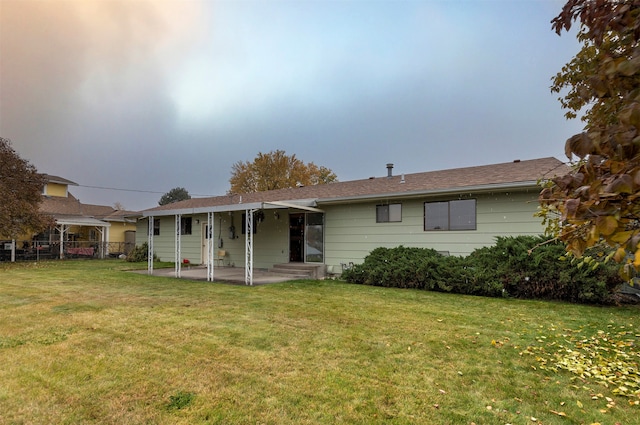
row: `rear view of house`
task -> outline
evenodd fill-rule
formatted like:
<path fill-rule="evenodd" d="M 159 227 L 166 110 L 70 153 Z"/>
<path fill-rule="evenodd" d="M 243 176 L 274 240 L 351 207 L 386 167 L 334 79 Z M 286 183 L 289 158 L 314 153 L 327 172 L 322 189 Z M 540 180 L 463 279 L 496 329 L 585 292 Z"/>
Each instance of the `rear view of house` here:
<path fill-rule="evenodd" d="M 148 242 L 153 252 L 162 260 L 175 261 L 179 273 L 179 263 L 186 260 L 191 264 L 205 264 L 210 268 L 222 266 L 269 269 L 278 264 L 298 263 L 319 266 L 320 276 L 324 271 L 339 273 L 344 265 L 361 262 L 370 251 L 378 247 L 406 246 L 432 248 L 446 255 L 467 255 L 477 248 L 493 244 L 497 236 L 542 234 L 543 229 L 540 219 L 535 217 L 540 179 L 548 179 L 566 172 L 566 166 L 554 157 L 532 160 L 394 176 L 392 164 L 388 164 L 386 175 L 359 180 L 246 194 L 191 199 L 142 211 L 137 230 L 137 243 Z"/>

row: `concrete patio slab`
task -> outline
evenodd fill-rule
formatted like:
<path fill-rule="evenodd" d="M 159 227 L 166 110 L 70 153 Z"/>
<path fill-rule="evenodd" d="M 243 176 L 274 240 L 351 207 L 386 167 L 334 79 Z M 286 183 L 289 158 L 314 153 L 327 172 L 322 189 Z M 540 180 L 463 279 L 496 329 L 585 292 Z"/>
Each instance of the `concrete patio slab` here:
<path fill-rule="evenodd" d="M 245 285 L 245 269 L 240 267 L 216 267 L 214 270 L 214 282 L 219 282 Z M 261 269 L 253 269 L 253 286 L 259 285 L 283 282 L 297 279 L 297 278 L 271 272 Z M 182 267 L 179 278 L 183 279 L 205 281 L 207 280 L 207 268 L 204 266 L 192 266 L 188 268 Z M 153 270 L 153 276 L 176 277 L 174 268 L 162 268 Z M 147 274 L 147 270 L 137 270 L 136 272 L 142 274 Z"/>

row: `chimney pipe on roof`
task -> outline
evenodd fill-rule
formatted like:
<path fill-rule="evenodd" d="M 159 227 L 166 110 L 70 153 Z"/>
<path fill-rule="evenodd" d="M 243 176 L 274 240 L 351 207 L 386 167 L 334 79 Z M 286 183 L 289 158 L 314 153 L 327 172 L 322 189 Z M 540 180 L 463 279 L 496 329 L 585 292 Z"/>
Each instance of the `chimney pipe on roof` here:
<path fill-rule="evenodd" d="M 394 165 L 392 163 L 388 163 L 386 166 L 388 171 L 388 173 L 387 177 L 390 178 L 394 175 L 392 173 L 393 167 Z"/>

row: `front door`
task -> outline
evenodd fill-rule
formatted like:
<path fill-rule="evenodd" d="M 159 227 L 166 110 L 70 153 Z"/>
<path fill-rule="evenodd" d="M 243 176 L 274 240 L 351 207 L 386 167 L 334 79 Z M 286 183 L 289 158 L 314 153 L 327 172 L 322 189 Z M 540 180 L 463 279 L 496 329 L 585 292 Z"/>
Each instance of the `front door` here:
<path fill-rule="evenodd" d="M 298 213 L 296 214 L 290 214 L 289 217 L 290 222 L 289 225 L 289 239 L 290 243 L 289 252 L 289 262 L 303 262 L 304 258 L 304 213 Z"/>

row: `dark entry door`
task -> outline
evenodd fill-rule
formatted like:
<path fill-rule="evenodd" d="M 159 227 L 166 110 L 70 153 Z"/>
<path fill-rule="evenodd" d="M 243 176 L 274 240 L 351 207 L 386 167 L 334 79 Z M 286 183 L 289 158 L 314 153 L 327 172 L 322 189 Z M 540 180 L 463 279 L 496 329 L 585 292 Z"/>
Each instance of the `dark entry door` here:
<path fill-rule="evenodd" d="M 289 233 L 290 240 L 289 255 L 289 262 L 303 262 L 304 248 L 304 216 L 303 212 L 298 214 L 290 214 Z"/>

